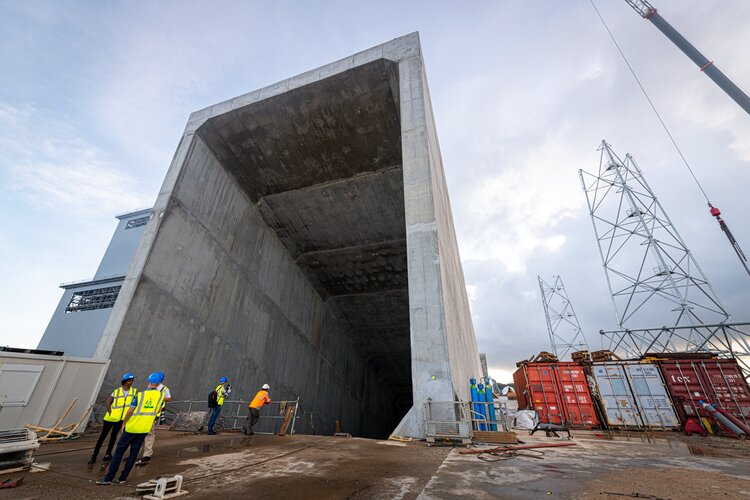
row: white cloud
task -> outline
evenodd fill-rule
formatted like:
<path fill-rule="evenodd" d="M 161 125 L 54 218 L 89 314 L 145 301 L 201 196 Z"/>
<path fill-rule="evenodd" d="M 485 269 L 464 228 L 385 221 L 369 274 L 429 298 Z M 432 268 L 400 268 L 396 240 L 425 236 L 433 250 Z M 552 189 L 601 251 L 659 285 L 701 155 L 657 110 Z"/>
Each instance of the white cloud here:
<path fill-rule="evenodd" d="M 85 140 L 76 128 L 66 121 L 31 107 L 18 107 L 5 103 L 0 103 L 0 128 L 3 132 L 0 141 L 0 166 L 8 179 L 6 188 L 33 206 L 57 210 L 102 211 L 113 213 L 151 204 L 152 200 L 139 190 L 138 182 L 122 169 L 110 162 L 98 148 Z"/>

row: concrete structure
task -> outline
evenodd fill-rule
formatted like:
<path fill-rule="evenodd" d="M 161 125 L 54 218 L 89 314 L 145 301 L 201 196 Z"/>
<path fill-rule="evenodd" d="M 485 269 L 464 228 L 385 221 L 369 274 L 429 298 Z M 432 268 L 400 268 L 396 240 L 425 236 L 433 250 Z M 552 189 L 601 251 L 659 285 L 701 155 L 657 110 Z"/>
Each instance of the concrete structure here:
<path fill-rule="evenodd" d="M 52 351 L 61 351 L 70 356 L 93 357 L 120 290 L 146 224 L 150 216 L 151 209 L 144 209 L 116 216 L 119 221 L 112 238 L 93 279 L 61 284 L 64 293 L 38 345 L 38 349 Z"/>
<path fill-rule="evenodd" d="M 482 372 L 482 376 L 486 379 L 490 378 L 489 377 L 487 361 L 486 357 L 486 353 L 481 353 L 479 354 L 480 358 L 480 363 Z"/>
<path fill-rule="evenodd" d="M 192 114 L 168 172 L 138 250 L 95 356 L 112 359 L 107 387 L 124 371 L 164 371 L 175 399 L 204 398 L 220 376 L 228 376 L 236 390 L 232 397 L 251 397 L 262 383 L 269 383 L 274 399 L 294 399 L 299 395 L 313 432 L 331 434 L 338 419 L 344 431 L 363 436 L 423 435 L 423 403 L 427 400 L 469 399 L 468 379 L 481 373 L 418 37 L 415 33 Z"/>
<path fill-rule="evenodd" d="M 51 428 L 61 417 L 75 398 L 76 402 L 60 426 L 81 422 L 74 432 L 81 432 L 85 429 L 87 420 L 84 415 L 89 413 L 90 405 L 94 403 L 109 363 L 105 360 L 84 359 L 65 356 L 56 356 L 8 352 L 0 352 L 0 431 L 21 428 L 28 424 Z"/>

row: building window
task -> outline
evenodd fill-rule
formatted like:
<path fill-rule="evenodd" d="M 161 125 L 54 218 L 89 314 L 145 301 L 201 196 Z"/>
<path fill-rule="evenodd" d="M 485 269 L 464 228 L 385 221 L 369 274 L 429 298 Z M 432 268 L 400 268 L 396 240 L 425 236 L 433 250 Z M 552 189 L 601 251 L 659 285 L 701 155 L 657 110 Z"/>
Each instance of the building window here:
<path fill-rule="evenodd" d="M 65 310 L 66 313 L 111 308 L 113 307 L 122 286 L 115 286 L 75 292 L 74 292 L 68 305 Z"/>
<path fill-rule="evenodd" d="M 139 227 L 146 225 L 150 217 L 151 216 L 145 216 L 138 218 L 129 220 L 126 225 L 125 229 L 131 229 Z"/>

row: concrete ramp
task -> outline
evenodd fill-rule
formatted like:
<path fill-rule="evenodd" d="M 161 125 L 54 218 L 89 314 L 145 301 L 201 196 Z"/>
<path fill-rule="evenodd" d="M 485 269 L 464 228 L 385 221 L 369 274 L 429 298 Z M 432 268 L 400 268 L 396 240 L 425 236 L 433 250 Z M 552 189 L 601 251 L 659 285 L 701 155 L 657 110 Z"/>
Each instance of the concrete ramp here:
<path fill-rule="evenodd" d="M 175 399 L 203 399 L 221 376 L 228 376 L 236 391 L 231 398 L 251 398 L 263 382 L 270 384 L 272 399 L 299 399 L 306 416 L 298 431 L 331 434 L 338 419 L 344 432 L 367 437 L 383 437 L 396 430 L 401 435 L 423 437 L 422 412 L 424 400 L 468 399 L 468 378 L 481 374 L 418 36 L 414 33 L 292 78 L 205 109 L 192 113 L 95 356 L 113 360 L 103 393 L 118 383 L 121 372 L 134 371 L 143 379 L 150 371 L 164 371 Z"/>

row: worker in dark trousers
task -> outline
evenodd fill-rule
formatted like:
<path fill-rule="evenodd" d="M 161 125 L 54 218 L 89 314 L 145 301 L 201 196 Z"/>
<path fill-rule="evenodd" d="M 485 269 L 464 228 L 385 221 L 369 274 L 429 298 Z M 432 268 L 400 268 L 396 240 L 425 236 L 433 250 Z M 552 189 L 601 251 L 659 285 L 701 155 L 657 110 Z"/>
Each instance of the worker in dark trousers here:
<path fill-rule="evenodd" d="M 268 384 L 263 384 L 262 388 L 256 395 L 249 405 L 249 415 L 245 425 L 244 432 L 247 435 L 253 435 L 254 433 L 252 429 L 254 425 L 258 422 L 260 415 L 260 411 L 263 406 L 271 402 L 268 392 L 270 388 Z"/>
<path fill-rule="evenodd" d="M 139 452 L 161 409 L 164 398 L 164 392 L 159 390 L 158 386 L 163 376 L 158 373 L 152 373 L 148 378 L 148 388 L 140 393 L 133 399 L 124 419 L 124 425 L 125 429 L 119 441 L 107 473 L 103 478 L 95 482 L 99 485 L 111 485 L 126 451 L 130 449 L 129 455 L 117 481 L 119 483 L 125 482 L 136 461 Z"/>
<path fill-rule="evenodd" d="M 115 389 L 108 398 L 107 407 L 107 411 L 103 419 L 103 425 L 92 455 L 88 464 L 92 464 L 96 463 L 97 458 L 104 441 L 108 434 L 110 435 L 109 441 L 103 461 L 106 462 L 111 461 L 113 448 L 123 424 L 127 408 L 129 408 L 134 396 L 137 394 L 137 389 L 133 387 L 134 377 L 133 373 L 125 373 L 121 379 L 121 387 Z"/>
<path fill-rule="evenodd" d="M 220 384 L 215 389 L 215 406 L 210 406 L 210 414 L 207 426 L 208 428 L 208 435 L 215 435 L 214 428 L 216 422 L 221 411 L 222 406 L 226 397 L 231 393 L 231 387 L 228 383 L 227 377 L 221 377 L 219 380 Z"/>
<path fill-rule="evenodd" d="M 172 396 L 169 388 L 162 383 L 166 375 L 162 372 L 156 372 L 155 375 L 158 380 L 156 389 L 160 391 L 163 395 L 161 406 L 158 410 L 156 416 L 158 417 L 154 420 L 150 430 L 144 441 L 143 446 L 144 451 L 143 456 L 136 464 L 138 466 L 148 465 L 153 455 L 155 439 L 155 428 L 159 421 L 159 419 L 162 415 L 165 407 L 165 403 L 172 400 Z"/>

